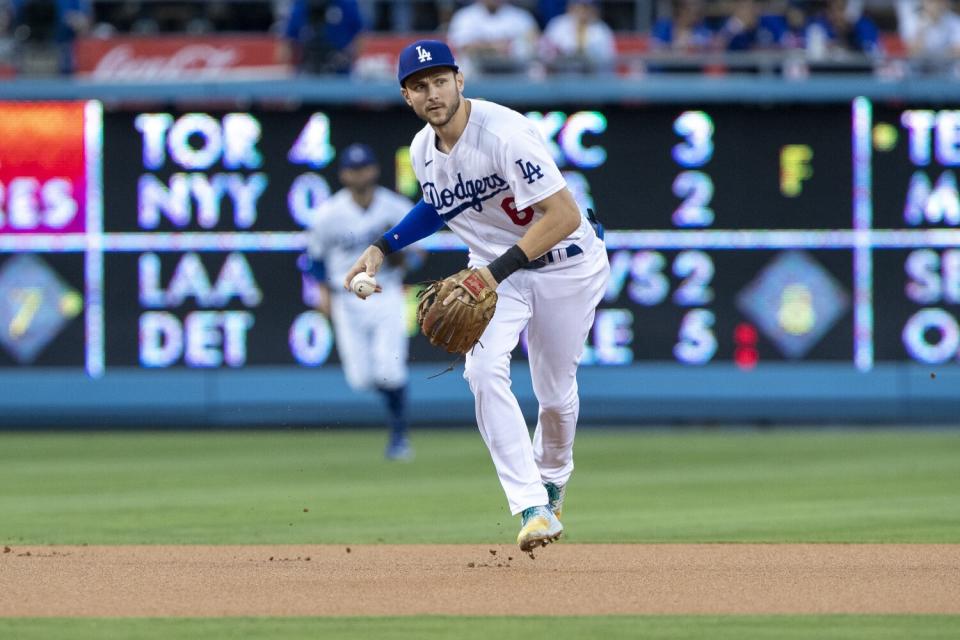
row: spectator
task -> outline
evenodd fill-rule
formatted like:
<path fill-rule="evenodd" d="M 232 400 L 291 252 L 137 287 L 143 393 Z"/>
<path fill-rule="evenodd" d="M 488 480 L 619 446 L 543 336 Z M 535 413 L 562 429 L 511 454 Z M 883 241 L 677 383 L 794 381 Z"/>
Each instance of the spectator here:
<path fill-rule="evenodd" d="M 917 30 L 921 7 L 921 0 L 896 0 L 895 5 L 897 20 L 897 27 L 898 35 L 905 45 L 912 39 Z"/>
<path fill-rule="evenodd" d="M 478 0 L 456 12 L 451 19 L 448 35 L 450 45 L 457 50 L 461 68 L 470 69 L 467 73 L 498 72 L 514 72 L 525 69 L 533 57 L 539 31 L 533 16 L 525 10 L 511 4 L 506 0 Z"/>
<path fill-rule="evenodd" d="M 15 20 L 15 8 L 11 0 L 0 0 L 0 78 L 8 78 L 16 75 L 15 57 L 16 55 L 16 38 L 14 37 L 13 28 Z"/>
<path fill-rule="evenodd" d="M 862 15 L 855 18 L 847 11 L 847 0 L 826 0 L 824 9 L 811 20 L 808 30 L 821 29 L 826 49 L 834 51 L 860 52 L 873 55 L 880 53 L 879 33 L 877 27 L 870 18 Z"/>
<path fill-rule="evenodd" d="M 761 5 L 755 0 L 735 0 L 732 15 L 726 20 L 719 33 L 720 46 L 728 51 L 745 51 L 759 49 L 781 48 L 784 44 L 785 36 L 787 32 L 787 24 L 784 16 L 763 14 L 761 10 Z"/>
<path fill-rule="evenodd" d="M 714 42 L 715 34 L 708 24 L 704 16 L 704 0 L 672 0 L 672 18 L 662 18 L 654 24 L 651 34 L 651 45 L 654 50 L 668 50 L 688 52 L 704 51 L 710 48 Z"/>
<path fill-rule="evenodd" d="M 128 33 L 134 31 L 134 25 L 142 18 L 143 10 L 141 3 L 135 0 L 123 0 L 98 8 L 98 20 L 92 31 L 92 36 L 100 38 L 108 38 L 118 33 Z"/>
<path fill-rule="evenodd" d="M 303 72 L 319 74 L 346 74 L 350 72 L 356 53 L 357 36 L 362 32 L 364 26 L 357 0 L 294 0 L 284 31 L 285 40 L 281 45 L 281 60 L 296 62 Z"/>
<path fill-rule="evenodd" d="M 960 56 L 960 17 L 951 10 L 949 0 L 900 0 L 897 5 L 898 30 L 911 55 L 930 57 L 953 57 Z"/>
<path fill-rule="evenodd" d="M 211 31 L 220 32 L 239 31 L 236 10 L 232 3 L 225 2 L 218 0 L 212 0 L 204 4 L 204 9 L 203 22 L 208 25 Z"/>
<path fill-rule="evenodd" d="M 72 74 L 74 70 L 74 44 L 78 36 L 86 34 L 90 30 L 93 15 L 92 6 L 90 0 L 56 0 L 54 40 L 58 50 L 58 65 L 61 73 L 67 75 Z"/>
<path fill-rule="evenodd" d="M 541 40 L 541 55 L 555 69 L 588 71 L 605 70 L 612 70 L 616 54 L 615 40 L 611 28 L 600 18 L 596 0 L 569 0 L 567 11 L 563 14 L 552 19 L 548 24 Z"/>
<path fill-rule="evenodd" d="M 183 33 L 187 28 L 188 23 L 196 17 L 198 7 L 178 2 L 157 1 L 146 3 L 145 8 L 150 20 L 154 22 L 158 31 L 162 33 Z"/>
<path fill-rule="evenodd" d="M 536 0 L 535 7 L 535 16 L 539 27 L 544 28 L 555 18 L 565 13 L 567 6 L 567 0 Z"/>
<path fill-rule="evenodd" d="M 781 41 L 784 48 L 789 49 L 804 49 L 806 46 L 806 32 L 810 21 L 807 9 L 808 0 L 789 0 L 784 13 L 785 28 L 785 32 Z"/>
<path fill-rule="evenodd" d="M 198 36 L 208 34 L 215 31 L 215 25 L 211 18 L 217 10 L 217 2 L 201 5 L 196 5 L 189 7 L 191 10 L 189 14 L 184 16 L 183 25 L 181 31 L 189 35 Z"/>

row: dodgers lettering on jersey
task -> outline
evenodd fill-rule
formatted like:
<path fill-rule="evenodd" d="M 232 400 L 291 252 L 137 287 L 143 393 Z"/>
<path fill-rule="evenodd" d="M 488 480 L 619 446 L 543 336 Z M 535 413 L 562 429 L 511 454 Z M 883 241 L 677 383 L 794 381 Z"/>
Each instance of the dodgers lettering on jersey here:
<path fill-rule="evenodd" d="M 354 201 L 348 189 L 341 189 L 321 205 L 316 219 L 309 229 L 307 246 L 308 252 L 313 260 L 322 259 L 326 265 L 328 283 L 334 291 L 342 291 L 341 283 L 359 255 L 369 246 L 406 215 L 413 205 L 409 200 L 384 187 L 378 187 L 369 208 L 364 210 Z M 385 262 L 377 276 L 378 283 L 386 289 L 402 286 L 403 272 Z"/>
<path fill-rule="evenodd" d="M 432 181 L 421 184 L 425 200 L 436 208 L 447 221 L 468 207 L 478 211 L 482 211 L 482 202 L 509 189 L 508 183 L 499 175 L 495 173 L 480 179 L 469 179 L 465 181 L 461 173 L 458 173 L 456 182 L 452 189 L 448 187 L 440 189 Z"/>
<path fill-rule="evenodd" d="M 566 183 L 536 126 L 520 113 L 494 103 L 471 99 L 471 112 L 465 130 L 449 154 L 442 153 L 436 146 L 436 134 L 428 124 L 416 134 L 411 147 L 411 160 L 426 201 L 435 207 L 450 228 L 470 249 L 470 266 L 485 265 L 514 245 L 543 214 L 531 206 L 563 189 Z M 582 240 L 593 232 L 585 218 L 578 229 L 557 246 L 562 247 Z"/>

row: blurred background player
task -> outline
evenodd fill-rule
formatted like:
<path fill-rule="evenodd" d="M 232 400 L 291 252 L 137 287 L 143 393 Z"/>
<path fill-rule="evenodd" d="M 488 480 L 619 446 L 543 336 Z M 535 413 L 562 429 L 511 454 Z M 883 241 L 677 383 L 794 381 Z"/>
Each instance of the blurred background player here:
<path fill-rule="evenodd" d="M 307 252 L 301 258 L 301 270 L 318 285 L 316 307 L 332 320 L 337 348 L 348 384 L 356 391 L 377 390 L 383 398 L 389 414 L 390 435 L 385 454 L 390 460 L 408 460 L 414 455 L 407 434 L 406 403 L 408 337 L 406 329 L 403 281 L 406 269 L 422 262 L 422 253 L 415 249 L 406 251 L 387 263 L 376 277 L 383 292 L 363 300 L 339 286 L 329 287 L 329 282 L 341 283 L 357 253 L 377 239 L 403 217 L 413 205 L 409 200 L 378 184 L 380 173 L 378 162 L 372 150 L 365 144 L 352 144 L 342 152 L 338 177 L 344 187 L 323 203 L 309 231 Z"/>

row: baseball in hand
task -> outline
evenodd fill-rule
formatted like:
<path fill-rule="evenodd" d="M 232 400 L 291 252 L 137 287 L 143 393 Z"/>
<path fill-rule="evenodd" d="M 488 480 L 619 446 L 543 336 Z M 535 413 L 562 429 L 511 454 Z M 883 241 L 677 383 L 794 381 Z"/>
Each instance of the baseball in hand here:
<path fill-rule="evenodd" d="M 350 283 L 350 287 L 353 292 L 362 298 L 366 298 L 375 292 L 377 284 L 375 278 L 369 275 L 365 272 L 361 272 L 354 276 Z"/>

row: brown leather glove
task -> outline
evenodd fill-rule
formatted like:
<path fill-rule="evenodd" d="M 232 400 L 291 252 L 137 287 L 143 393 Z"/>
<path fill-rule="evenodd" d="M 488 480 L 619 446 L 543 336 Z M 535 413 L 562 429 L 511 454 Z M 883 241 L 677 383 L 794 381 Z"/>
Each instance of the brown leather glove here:
<path fill-rule="evenodd" d="M 442 347 L 449 353 L 466 354 L 475 346 L 494 315 L 497 301 L 497 294 L 475 269 L 468 268 L 460 271 L 442 280 L 432 282 L 418 294 L 417 320 L 422 332 L 434 346 Z M 457 296 L 447 305 L 442 304 L 455 291 Z"/>

